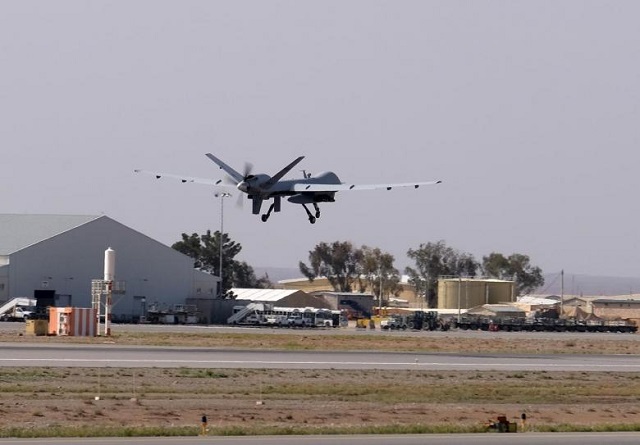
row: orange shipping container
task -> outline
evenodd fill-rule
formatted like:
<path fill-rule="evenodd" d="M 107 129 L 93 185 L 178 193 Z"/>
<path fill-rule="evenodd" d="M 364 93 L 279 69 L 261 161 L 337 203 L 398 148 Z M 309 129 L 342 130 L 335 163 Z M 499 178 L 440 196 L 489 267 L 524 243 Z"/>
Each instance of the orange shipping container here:
<path fill-rule="evenodd" d="M 49 315 L 49 335 L 74 336 L 96 336 L 97 331 L 96 326 L 97 322 L 96 317 L 96 312 L 93 308 L 55 307 L 51 307 Z"/>

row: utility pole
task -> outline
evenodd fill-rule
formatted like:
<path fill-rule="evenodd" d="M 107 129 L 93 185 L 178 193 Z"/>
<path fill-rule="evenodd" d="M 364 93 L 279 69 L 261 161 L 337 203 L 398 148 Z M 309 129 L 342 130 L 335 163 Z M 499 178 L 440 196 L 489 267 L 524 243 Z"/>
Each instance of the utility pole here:
<path fill-rule="evenodd" d="M 562 268 L 561 273 L 561 287 L 560 306 L 560 317 L 564 316 L 563 315 L 563 310 L 564 290 L 564 271 Z"/>
<path fill-rule="evenodd" d="M 378 311 L 379 316 L 382 316 L 382 297 L 383 287 L 382 270 L 380 265 L 379 270 L 379 278 L 380 284 L 379 282 L 380 287 L 379 292 L 379 313 Z"/>
<path fill-rule="evenodd" d="M 461 282 L 462 284 L 461 276 L 459 276 L 458 279 L 457 299 L 458 301 L 458 315 L 457 320 L 459 324 L 461 320 Z"/>
<path fill-rule="evenodd" d="M 223 250 L 224 228 L 224 198 L 231 197 L 231 193 L 224 192 L 222 193 L 216 193 L 215 196 L 220 198 L 220 226 L 219 249 L 219 287 L 218 298 L 223 298 Z"/>

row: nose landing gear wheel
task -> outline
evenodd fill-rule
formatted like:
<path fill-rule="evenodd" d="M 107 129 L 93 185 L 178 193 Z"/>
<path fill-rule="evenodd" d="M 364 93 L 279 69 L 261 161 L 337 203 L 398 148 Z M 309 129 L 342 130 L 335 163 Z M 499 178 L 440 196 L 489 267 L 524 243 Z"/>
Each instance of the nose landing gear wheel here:
<path fill-rule="evenodd" d="M 267 222 L 268 218 L 268 215 L 267 214 L 263 214 L 261 217 L 262 222 Z"/>
<path fill-rule="evenodd" d="M 315 224 L 316 220 L 316 218 L 312 216 L 309 217 L 309 221 L 311 224 Z"/>

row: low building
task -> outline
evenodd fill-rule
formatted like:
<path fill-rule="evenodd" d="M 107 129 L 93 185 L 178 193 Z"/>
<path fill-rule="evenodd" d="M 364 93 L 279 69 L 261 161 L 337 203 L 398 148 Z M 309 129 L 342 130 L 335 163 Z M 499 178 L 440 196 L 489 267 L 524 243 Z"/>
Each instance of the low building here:
<path fill-rule="evenodd" d="M 239 288 L 232 288 L 233 299 L 217 299 L 212 301 L 211 318 L 211 323 L 220 324 L 225 324 L 230 316 L 237 310 L 238 306 L 245 306 L 251 303 L 264 303 L 279 307 L 302 308 L 306 307 L 321 308 L 329 308 L 326 302 L 303 291 L 299 290 L 267 289 Z"/>
<path fill-rule="evenodd" d="M 329 305 L 322 299 L 299 290 L 263 289 L 234 288 L 230 290 L 234 296 L 233 300 L 237 303 L 244 302 L 254 302 L 269 303 L 279 307 L 312 307 L 317 308 L 330 309 Z"/>
<path fill-rule="evenodd" d="M 311 294 L 321 298 L 329 305 L 329 309 L 336 310 L 343 310 L 347 312 L 348 318 L 368 318 L 372 316 L 375 303 L 375 297 L 371 294 L 340 292 L 327 292 L 321 291 Z"/>
<path fill-rule="evenodd" d="M 335 290 L 333 286 L 326 277 L 319 277 L 311 281 L 307 278 L 303 278 L 287 279 L 278 281 L 278 287 L 284 289 L 292 289 L 303 290 L 308 293 L 327 292 L 334 292 Z M 416 307 L 424 306 L 424 299 L 417 296 L 414 286 L 409 283 L 409 278 L 406 274 L 400 277 L 400 281 L 393 293 L 383 292 L 383 299 L 386 301 L 396 300 L 405 301 L 407 306 Z M 370 290 L 367 286 L 365 281 L 355 280 L 352 286 L 354 293 L 362 293 L 369 294 Z"/>
<path fill-rule="evenodd" d="M 623 319 L 633 321 L 640 327 L 640 299 L 634 298 L 623 298 L 618 297 L 614 298 L 597 298 L 590 301 L 590 313 L 600 318 L 607 320 Z"/>
<path fill-rule="evenodd" d="M 578 307 L 585 308 L 589 307 L 591 301 L 597 297 L 582 296 L 572 295 L 566 295 L 562 296 L 553 295 L 545 298 L 553 299 L 561 303 L 562 308 Z"/>
<path fill-rule="evenodd" d="M 518 298 L 514 304 L 526 312 L 545 311 L 554 309 L 558 309 L 560 304 L 558 300 L 551 298 L 547 298 L 527 295 Z"/>
<path fill-rule="evenodd" d="M 474 316 L 492 318 L 526 318 L 526 312 L 516 306 L 509 304 L 483 304 L 483 305 L 472 308 L 465 313 L 470 316 Z"/>

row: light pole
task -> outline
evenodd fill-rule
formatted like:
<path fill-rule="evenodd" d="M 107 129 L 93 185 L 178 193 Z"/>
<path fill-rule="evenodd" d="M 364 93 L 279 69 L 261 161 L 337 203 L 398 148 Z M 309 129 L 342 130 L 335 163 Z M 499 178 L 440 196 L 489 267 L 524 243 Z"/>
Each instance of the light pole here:
<path fill-rule="evenodd" d="M 378 272 L 379 270 L 379 287 L 380 285 L 379 294 L 379 316 L 382 316 L 382 302 L 383 286 L 382 269 L 380 265 Z"/>
<path fill-rule="evenodd" d="M 226 192 L 221 193 L 216 193 L 215 196 L 220 198 L 220 226 L 219 249 L 219 289 L 218 298 L 222 298 L 223 294 L 223 238 L 224 230 L 223 232 L 224 216 L 224 198 L 231 197 L 232 195 Z"/>

